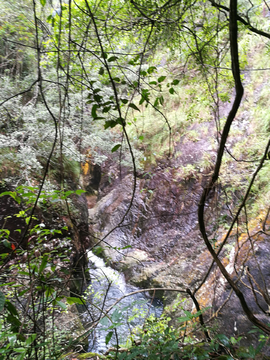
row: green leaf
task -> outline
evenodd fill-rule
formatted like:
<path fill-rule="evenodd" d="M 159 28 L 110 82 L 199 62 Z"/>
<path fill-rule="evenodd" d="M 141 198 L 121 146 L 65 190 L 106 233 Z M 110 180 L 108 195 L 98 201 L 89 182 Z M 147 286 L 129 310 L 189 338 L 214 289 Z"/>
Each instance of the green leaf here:
<path fill-rule="evenodd" d="M 217 334 L 216 337 L 223 345 L 229 348 L 230 348 L 230 342 L 227 336 L 223 334 Z"/>
<path fill-rule="evenodd" d="M 64 310 L 68 309 L 67 308 L 66 304 L 61 301 L 58 301 L 57 299 L 56 303 Z"/>
<path fill-rule="evenodd" d="M 96 112 L 99 107 L 99 105 L 95 104 L 94 104 L 91 111 L 91 116 L 92 114 L 93 119 L 96 119 L 98 116 Z"/>
<path fill-rule="evenodd" d="M 0 284 L 0 287 L 5 286 L 7 286 L 12 285 L 16 283 L 17 282 L 13 281 L 11 282 Z"/>
<path fill-rule="evenodd" d="M 174 94 L 175 92 L 174 88 L 171 87 L 169 90 L 170 94 Z"/>
<path fill-rule="evenodd" d="M 116 60 L 119 58 L 117 56 L 113 56 L 109 58 L 108 61 L 109 62 L 111 62 Z"/>
<path fill-rule="evenodd" d="M 13 335 L 9 335 L 8 338 L 9 341 L 12 347 L 13 347 L 17 340 L 17 338 L 16 334 L 11 334 Z"/>
<path fill-rule="evenodd" d="M 128 99 L 119 99 L 125 104 L 129 103 L 128 102 Z"/>
<path fill-rule="evenodd" d="M 16 348 L 16 352 L 22 353 L 26 353 L 27 350 L 24 348 Z"/>
<path fill-rule="evenodd" d="M 29 291 L 29 289 L 26 289 L 22 291 L 19 293 L 19 296 L 21 296 L 25 294 L 25 293 Z M 29 274 L 28 273 L 28 275 L 29 275 Z"/>
<path fill-rule="evenodd" d="M 140 110 L 135 104 L 131 103 L 129 103 L 131 104 L 127 105 L 135 110 L 140 111 Z"/>
<path fill-rule="evenodd" d="M 48 255 L 44 255 L 42 259 L 42 260 L 39 270 L 39 274 L 41 274 L 45 268 L 48 262 Z"/>
<path fill-rule="evenodd" d="M 172 83 L 172 85 L 178 85 L 180 81 L 181 80 L 175 79 L 174 79 Z"/>
<path fill-rule="evenodd" d="M 114 146 L 111 151 L 112 153 L 117 151 L 121 146 L 121 144 L 118 144 Z"/>
<path fill-rule="evenodd" d="M 94 96 L 94 100 L 98 103 L 100 103 L 103 98 L 103 96 L 96 94 Z"/>
<path fill-rule="evenodd" d="M 177 321 L 181 323 L 182 322 L 190 321 L 190 317 L 188 316 L 184 317 L 181 317 L 177 318 Z"/>
<path fill-rule="evenodd" d="M 160 76 L 158 79 L 158 81 L 159 83 L 163 82 L 166 78 L 166 76 Z"/>
<path fill-rule="evenodd" d="M 154 66 L 150 66 L 147 71 L 149 75 L 150 74 L 151 74 L 157 70 L 158 69 Z"/>
<path fill-rule="evenodd" d="M 250 345 L 248 349 L 249 353 L 249 355 L 253 358 L 255 358 L 256 352 L 253 346 L 254 345 Z"/>
<path fill-rule="evenodd" d="M 92 120 L 96 121 L 99 120 L 103 120 L 106 118 L 102 117 L 97 116 L 97 117 Z"/>
<path fill-rule="evenodd" d="M 28 225 L 31 220 L 32 219 L 34 218 L 30 216 L 28 217 L 26 217 L 25 221 L 27 225 Z"/>
<path fill-rule="evenodd" d="M 162 106 L 164 103 L 164 97 L 162 95 L 159 97 L 159 101 Z"/>
<path fill-rule="evenodd" d="M 80 298 L 76 297 L 67 297 L 66 300 L 69 305 L 75 304 L 79 304 L 84 305 L 84 301 Z"/>
<path fill-rule="evenodd" d="M 33 334 L 29 336 L 26 340 L 26 344 L 29 345 L 32 343 L 33 343 L 33 342 L 36 338 L 37 334 Z"/>
<path fill-rule="evenodd" d="M 24 360 L 25 358 L 25 354 L 27 350 L 25 350 L 25 353 L 23 353 L 17 356 L 16 359 L 17 360 Z"/>
<path fill-rule="evenodd" d="M 109 324 L 109 320 L 108 317 L 104 317 L 100 320 L 100 324 L 104 326 L 107 326 Z"/>
<path fill-rule="evenodd" d="M 121 125 L 122 126 L 126 125 L 125 124 L 125 119 L 121 117 L 120 117 L 116 119 L 117 124 Z"/>
<path fill-rule="evenodd" d="M 6 298 L 5 300 L 5 296 L 0 290 L 0 313 L 3 309 L 5 304 Z"/>
<path fill-rule="evenodd" d="M 98 255 L 102 253 L 103 252 L 103 248 L 100 246 L 95 246 L 92 250 L 95 255 Z"/>
<path fill-rule="evenodd" d="M 111 331 L 106 335 L 105 342 L 107 346 L 112 337 L 113 333 L 113 331 Z"/>
<path fill-rule="evenodd" d="M 19 205 L 21 203 L 21 199 L 17 194 L 16 192 L 8 191 L 9 192 L 4 192 L 0 194 L 0 197 L 7 195 L 11 196 Z"/>
<path fill-rule="evenodd" d="M 82 195 L 81 194 L 86 192 L 87 191 L 80 189 L 78 189 L 74 192 L 78 195 Z"/>
<path fill-rule="evenodd" d="M 263 341 L 261 342 L 260 342 L 258 346 L 255 350 L 255 353 L 256 355 L 260 353 L 260 352 L 264 346 L 266 342 L 267 341 Z"/>
<path fill-rule="evenodd" d="M 99 71 L 99 75 L 103 75 L 104 73 L 104 68 L 102 66 Z"/>
<path fill-rule="evenodd" d="M 44 7 L 46 4 L 46 0 L 40 0 L 41 5 Z"/>
<path fill-rule="evenodd" d="M 141 98 L 139 102 L 140 106 L 144 101 L 147 101 L 148 103 L 149 99 L 150 93 L 148 89 L 142 89 Z"/>
<path fill-rule="evenodd" d="M 21 324 L 21 323 L 18 319 L 18 318 L 10 314 L 9 314 L 6 319 L 7 319 L 7 322 L 12 325 L 16 327 L 17 329 Z"/>
<path fill-rule="evenodd" d="M 102 111 L 102 113 L 108 113 L 110 111 L 111 107 L 112 106 L 105 106 Z"/>
<path fill-rule="evenodd" d="M 6 236 L 7 238 L 10 234 L 10 231 L 7 229 L 0 229 L 0 235 L 2 236 Z"/>
<path fill-rule="evenodd" d="M 2 242 L 4 246 L 10 249 L 11 249 L 11 244 L 8 240 L 4 239 Z"/>
<path fill-rule="evenodd" d="M 122 313 L 119 309 L 115 309 L 115 310 L 112 315 L 111 318 L 114 323 L 118 323 L 121 319 L 122 317 Z"/>
<path fill-rule="evenodd" d="M 107 120 L 109 121 L 106 121 L 104 125 L 104 129 L 112 128 L 116 126 L 118 123 L 116 121 L 112 120 Z"/>

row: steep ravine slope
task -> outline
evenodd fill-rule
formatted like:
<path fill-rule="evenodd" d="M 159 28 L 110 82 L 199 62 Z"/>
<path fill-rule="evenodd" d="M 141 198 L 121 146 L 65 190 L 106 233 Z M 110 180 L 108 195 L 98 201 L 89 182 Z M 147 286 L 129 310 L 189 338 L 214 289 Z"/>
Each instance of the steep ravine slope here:
<path fill-rule="evenodd" d="M 211 257 L 200 235 L 197 219 L 197 208 L 202 190 L 211 174 L 211 162 L 215 159 L 216 147 L 213 122 L 191 125 L 190 130 L 195 130 L 202 135 L 196 140 L 183 137 L 175 145 L 174 154 L 171 158 L 162 160 L 155 166 L 150 167 L 139 173 L 136 179 L 136 190 L 130 211 L 126 214 L 131 201 L 134 182 L 133 174 L 125 169 L 119 170 L 120 165 L 104 166 L 96 204 L 89 209 L 90 229 L 96 240 L 106 238 L 98 244 L 103 247 L 105 256 L 111 266 L 124 272 L 128 281 L 141 287 L 168 287 L 194 290 L 201 284 L 212 261 Z M 266 323 L 268 322 L 268 310 L 261 298 L 259 287 L 265 288 L 270 276 L 268 264 L 269 260 L 269 246 L 270 236 L 267 231 L 270 223 L 265 210 L 249 224 L 249 235 L 233 231 L 221 254 L 221 258 L 227 270 L 240 285 L 250 307 L 258 318 Z M 212 270 L 196 296 L 202 308 L 209 307 L 206 318 L 212 320 L 212 324 L 231 336 L 246 333 L 251 329 L 252 325 L 247 319 L 237 298 L 214 265 Z M 221 182 L 217 187 L 211 190 L 207 203 L 206 220 L 210 237 L 219 245 L 224 237 L 225 231 L 223 227 L 218 228 L 216 224 L 231 216 L 230 210 L 221 202 L 222 190 Z M 240 138 L 249 131 L 248 117 L 250 114 L 245 108 L 236 120 L 235 135 L 230 138 L 229 146 L 232 151 Z M 166 291 L 163 295 L 167 305 L 172 304 L 177 294 Z M 206 153 L 210 161 L 207 167 L 200 166 Z M 193 304 L 188 299 L 185 303 L 188 310 L 192 310 Z M 252 292 L 251 278 L 259 286 Z M 256 336 L 250 335 L 249 340 L 256 341 Z M 258 298 L 254 297 L 254 291 L 258 293 Z M 228 104 L 224 104 L 224 114 Z M 234 198 L 229 205 L 234 206 Z M 241 177 L 241 170 L 236 169 Z"/>

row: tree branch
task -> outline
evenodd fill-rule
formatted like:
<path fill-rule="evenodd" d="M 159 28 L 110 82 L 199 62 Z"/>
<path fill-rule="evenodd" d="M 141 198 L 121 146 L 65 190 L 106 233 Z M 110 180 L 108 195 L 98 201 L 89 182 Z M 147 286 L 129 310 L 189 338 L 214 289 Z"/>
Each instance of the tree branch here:
<path fill-rule="evenodd" d="M 270 39 L 270 34 L 264 31 L 257 29 L 253 26 L 247 21 L 243 18 L 237 14 L 237 20 L 239 21 L 246 26 L 247 26 L 250 31 L 262 36 L 266 37 L 266 38 Z M 212 5 L 213 6 L 220 10 L 224 10 L 229 13 L 230 11 L 230 9 L 224 5 L 218 4 L 213 0 L 209 0 Z"/>
<path fill-rule="evenodd" d="M 198 217 L 200 230 L 205 243 L 211 255 L 222 273 L 232 288 L 239 299 L 242 307 L 249 320 L 255 325 L 266 333 L 270 335 L 270 328 L 254 316 L 247 304 L 244 296 L 225 268 L 223 264 L 218 257 L 209 240 L 206 231 L 204 219 L 204 211 L 206 199 L 211 189 L 217 180 L 218 179 L 226 142 L 230 129 L 232 123 L 240 106 L 244 90 L 241 82 L 238 52 L 238 31 L 237 22 L 238 18 L 237 11 L 237 0 L 230 0 L 230 22 L 229 26 L 230 32 L 231 65 L 235 83 L 235 89 L 236 93 L 233 105 L 225 124 L 222 134 L 218 151 L 214 172 L 208 186 L 205 187 L 202 194 L 198 208 Z"/>

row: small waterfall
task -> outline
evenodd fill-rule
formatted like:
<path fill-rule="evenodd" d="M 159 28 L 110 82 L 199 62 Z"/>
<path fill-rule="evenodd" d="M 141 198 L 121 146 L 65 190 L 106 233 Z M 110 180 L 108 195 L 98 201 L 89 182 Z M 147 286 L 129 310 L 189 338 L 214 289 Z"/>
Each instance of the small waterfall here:
<path fill-rule="evenodd" d="M 118 344 L 125 344 L 129 335 L 134 327 L 143 324 L 145 319 L 152 313 L 157 317 L 161 316 L 163 309 L 162 303 L 157 299 L 153 299 L 143 292 L 127 297 L 121 300 L 97 326 L 89 338 L 89 351 L 95 351 L 101 353 L 105 352 L 107 348 L 117 343 L 113 322 L 116 325 Z M 100 315 L 120 298 L 124 295 L 137 290 L 137 288 L 126 283 L 124 275 L 106 266 L 102 259 L 89 252 L 88 256 L 90 263 L 90 267 L 91 284 L 88 288 L 87 293 L 89 297 L 89 312 L 92 317 L 91 321 L 95 321 L 99 319 Z M 112 337 L 107 345 L 106 343 L 106 336 Z"/>

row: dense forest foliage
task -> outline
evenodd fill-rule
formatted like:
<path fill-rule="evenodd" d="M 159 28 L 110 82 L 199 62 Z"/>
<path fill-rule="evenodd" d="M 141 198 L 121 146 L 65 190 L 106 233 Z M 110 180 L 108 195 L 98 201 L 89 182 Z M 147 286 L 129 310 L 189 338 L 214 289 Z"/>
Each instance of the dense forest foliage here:
<path fill-rule="evenodd" d="M 0 359 L 239 359 L 267 359 L 269 335 L 269 257 L 267 248 L 270 234 L 269 140 L 270 126 L 268 83 L 269 79 L 269 23 L 270 3 L 265 0 L 129 0 L 46 0 L 6 0 L 0 4 L 0 202 L 1 206 L 0 257 Z M 107 239 L 115 230 L 125 226 L 136 209 L 134 205 L 138 193 L 147 194 L 148 204 L 154 199 L 154 188 L 140 188 L 140 179 L 152 179 L 160 168 L 165 175 L 169 165 L 174 177 L 171 182 L 191 187 L 198 183 L 199 198 L 196 207 L 196 226 L 201 235 L 197 240 L 210 256 L 211 264 L 203 269 L 204 278 L 193 287 L 139 289 L 154 294 L 163 291 L 175 293 L 174 303 L 158 318 L 148 314 L 143 325 L 131 328 L 123 344 L 118 341 L 117 331 L 122 322 L 122 310 L 118 307 L 119 299 L 107 309 L 103 303 L 92 303 L 99 315 L 94 318 L 88 305 L 91 285 L 87 254 L 90 250 L 109 261 Z M 241 343 L 247 334 L 229 335 L 210 322 L 208 308 L 200 298 L 200 290 L 207 282 L 211 273 L 217 271 L 239 302 L 257 341 L 249 346 Z M 89 226 L 87 205 L 94 197 L 101 201 L 105 186 L 99 189 L 100 178 L 111 188 L 126 175 L 130 176 L 130 195 L 125 199 L 128 203 L 118 222 L 106 233 L 96 232 Z M 106 332 L 105 342 L 109 349 L 103 354 L 88 352 L 88 337 L 100 325 Z M 265 243 L 266 263 L 260 263 L 257 249 L 258 242 Z M 112 249 L 125 255 L 131 244 Z M 186 141 L 191 142 L 200 155 L 188 149 Z M 86 313 L 87 324 L 82 322 L 80 313 Z M 171 317 L 177 307 L 179 315 L 176 320 Z M 254 269 L 246 265 L 252 257 Z M 184 298 L 193 305 L 186 309 Z M 251 307 L 250 296 L 258 308 Z"/>

